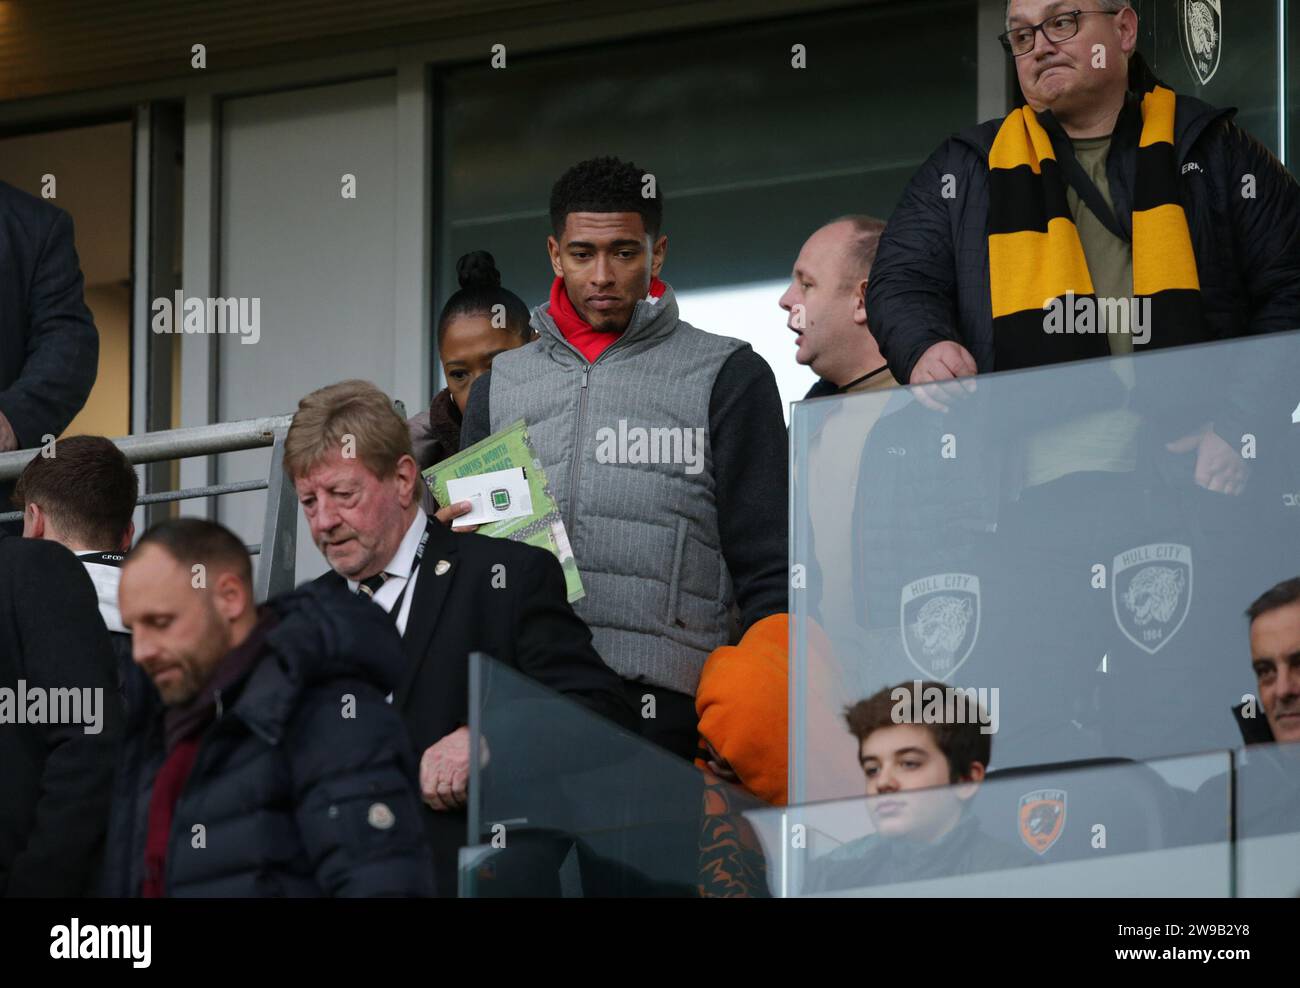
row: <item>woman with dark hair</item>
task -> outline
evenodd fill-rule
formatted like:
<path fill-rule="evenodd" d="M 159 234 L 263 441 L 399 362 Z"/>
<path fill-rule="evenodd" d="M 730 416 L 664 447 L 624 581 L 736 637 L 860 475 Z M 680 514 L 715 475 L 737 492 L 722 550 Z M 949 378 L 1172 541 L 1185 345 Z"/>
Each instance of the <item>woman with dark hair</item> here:
<path fill-rule="evenodd" d="M 414 455 L 421 471 L 459 451 L 463 411 L 473 382 L 490 368 L 495 355 L 523 345 L 533 339 L 529 309 L 519 297 L 501 286 L 501 277 L 491 253 L 475 250 L 458 259 L 457 272 L 460 289 L 446 301 L 438 321 L 437 344 L 447 386 L 434 397 L 429 409 L 409 420 Z"/>

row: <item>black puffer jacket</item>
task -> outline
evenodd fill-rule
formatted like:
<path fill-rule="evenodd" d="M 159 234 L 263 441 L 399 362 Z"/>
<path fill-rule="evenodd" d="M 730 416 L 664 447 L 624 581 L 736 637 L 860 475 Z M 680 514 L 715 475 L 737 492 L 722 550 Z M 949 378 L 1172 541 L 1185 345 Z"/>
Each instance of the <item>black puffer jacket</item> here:
<path fill-rule="evenodd" d="M 1205 340 L 1219 340 L 1300 327 L 1300 187 L 1271 153 L 1232 121 L 1236 109 L 1219 109 L 1180 94 L 1175 121 L 1175 151 L 1180 171 L 1178 190 L 1187 215 L 1201 285 Z M 959 342 L 971 352 L 981 374 L 996 370 L 988 263 L 988 155 L 1002 121 L 992 120 L 948 138 L 913 177 L 894 212 L 883 237 L 867 291 L 872 330 L 896 380 L 908 382 L 915 364 L 930 346 L 945 339 Z M 1112 154 L 1106 169 L 1118 221 L 1130 231 L 1136 169 L 1136 146 L 1131 143 Z M 1132 60 L 1130 90 L 1140 93 L 1156 80 L 1138 55 Z M 1183 341 L 1156 334 L 1146 349 Z M 945 175 L 955 178 L 955 196 L 945 198 Z"/>
<path fill-rule="evenodd" d="M 399 638 L 381 609 L 337 589 L 310 584 L 267 603 L 276 618 L 248 672 L 219 697 L 217 718 L 202 735 L 194 765 L 175 808 L 167 853 L 165 889 L 168 896 L 227 897 L 432 895 L 432 859 L 421 824 L 414 757 L 401 718 L 384 698 L 396 686 L 404 661 Z M 131 717 L 115 789 L 103 885 L 105 895 L 122 897 L 140 894 L 150 793 L 163 758 L 163 706 L 152 688 L 144 706 Z M 195 826 L 203 826 L 203 847 L 196 847 Z M 345 713 L 348 694 L 355 699 L 354 717 Z"/>

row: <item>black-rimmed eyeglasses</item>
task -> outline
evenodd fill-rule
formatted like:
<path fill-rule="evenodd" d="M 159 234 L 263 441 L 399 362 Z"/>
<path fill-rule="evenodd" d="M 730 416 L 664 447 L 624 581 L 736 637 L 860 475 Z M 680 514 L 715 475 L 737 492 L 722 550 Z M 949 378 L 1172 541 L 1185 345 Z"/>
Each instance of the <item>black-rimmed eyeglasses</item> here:
<path fill-rule="evenodd" d="M 1017 58 L 1028 54 L 1035 48 L 1037 32 L 1041 30 L 1049 42 L 1058 43 L 1066 41 L 1076 36 L 1080 29 L 1079 18 L 1086 14 L 1103 14 L 1116 17 L 1121 11 L 1091 11 L 1076 10 L 1054 14 L 1037 25 L 1017 27 L 997 37 L 1008 53 Z"/>

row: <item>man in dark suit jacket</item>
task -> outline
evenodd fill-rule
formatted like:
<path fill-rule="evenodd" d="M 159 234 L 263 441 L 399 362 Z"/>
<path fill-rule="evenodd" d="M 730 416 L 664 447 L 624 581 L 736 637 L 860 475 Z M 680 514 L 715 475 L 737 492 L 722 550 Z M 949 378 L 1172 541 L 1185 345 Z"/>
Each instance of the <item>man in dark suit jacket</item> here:
<path fill-rule="evenodd" d="M 83 279 L 74 245 L 73 223 L 66 211 L 0 181 L 0 451 L 39 446 L 45 434 L 59 435 L 83 406 L 96 379 L 99 342 L 96 328 L 83 297 Z"/>
<path fill-rule="evenodd" d="M 439 896 L 457 894 L 457 849 L 466 842 L 465 807 L 469 773 L 468 654 L 478 650 L 632 730 L 636 716 L 625 697 L 620 678 L 604 664 L 592 647 L 590 631 L 568 604 L 562 568 L 553 555 L 525 544 L 450 531 L 420 508 L 420 473 L 411 452 L 409 431 L 388 397 L 368 382 L 348 381 L 322 388 L 301 400 L 285 442 L 285 468 L 294 483 L 313 537 L 333 570 L 319 579 L 367 596 L 390 613 L 402 637 L 409 665 L 391 700 L 401 712 L 421 760 L 420 775 Z"/>
<path fill-rule="evenodd" d="M 95 591 L 85 569 L 65 547 L 49 541 L 20 539 L 0 533 L 0 896 L 81 896 L 93 891 L 98 873 L 109 809 L 114 768 L 123 725 L 114 658 L 106 629 L 97 612 Z"/>
<path fill-rule="evenodd" d="M 58 441 L 54 456 L 34 456 L 17 481 L 13 501 L 23 512 L 23 537 L 56 541 L 75 553 L 91 578 L 98 596 L 98 611 L 108 630 L 117 662 L 121 693 L 129 708 L 141 700 L 150 685 L 133 662 L 131 635 L 122 623 L 118 598 L 121 566 L 133 540 L 135 528 L 132 518 L 138 496 L 138 478 L 130 462 L 112 441 L 101 436 L 80 435 Z"/>

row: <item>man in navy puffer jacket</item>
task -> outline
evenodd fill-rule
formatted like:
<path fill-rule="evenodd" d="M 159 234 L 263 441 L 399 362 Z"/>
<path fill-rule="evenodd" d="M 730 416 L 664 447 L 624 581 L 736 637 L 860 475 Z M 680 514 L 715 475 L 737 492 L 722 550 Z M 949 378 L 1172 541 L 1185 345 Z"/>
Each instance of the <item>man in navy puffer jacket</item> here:
<path fill-rule="evenodd" d="M 103 890 L 109 896 L 227 897 L 432 895 L 431 856 L 422 830 L 414 758 L 402 721 L 384 697 L 395 687 L 404 661 L 399 639 L 381 610 L 338 590 L 307 586 L 255 607 L 249 557 L 237 536 L 213 522 L 187 518 L 161 523 L 146 533 L 124 563 L 119 596 L 123 621 L 133 632 L 133 659 L 154 683 L 146 704 L 131 717 L 117 776 L 107 846 Z"/>

